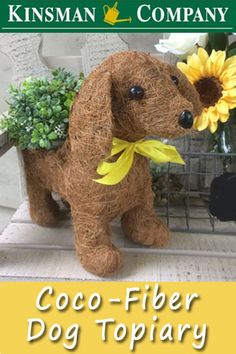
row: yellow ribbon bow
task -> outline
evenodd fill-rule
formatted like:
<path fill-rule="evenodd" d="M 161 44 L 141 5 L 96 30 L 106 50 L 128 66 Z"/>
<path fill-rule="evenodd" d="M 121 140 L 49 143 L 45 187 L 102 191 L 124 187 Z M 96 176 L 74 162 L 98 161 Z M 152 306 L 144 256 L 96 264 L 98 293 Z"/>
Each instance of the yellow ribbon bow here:
<path fill-rule="evenodd" d="M 113 146 L 109 158 L 123 151 L 123 152 L 115 162 L 104 162 L 99 163 L 97 170 L 97 174 L 105 176 L 99 179 L 94 179 L 95 182 L 106 185 L 115 185 L 124 179 L 129 172 L 132 166 L 134 158 L 135 153 L 137 153 L 152 160 L 157 163 L 162 163 L 171 162 L 184 165 L 185 164 L 183 160 L 178 152 L 174 146 L 168 145 L 156 140 L 145 140 L 143 139 L 136 142 L 130 142 L 122 140 L 117 138 L 113 138 L 112 144 Z"/>

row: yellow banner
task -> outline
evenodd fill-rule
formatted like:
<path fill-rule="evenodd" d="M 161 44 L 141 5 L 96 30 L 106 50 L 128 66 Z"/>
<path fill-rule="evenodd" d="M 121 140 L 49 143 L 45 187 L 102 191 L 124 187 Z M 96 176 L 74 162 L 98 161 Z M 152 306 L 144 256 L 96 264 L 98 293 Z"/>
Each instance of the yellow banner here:
<path fill-rule="evenodd" d="M 235 353 L 236 283 L 136 283 L 100 282 L 96 283 L 78 282 L 39 283 L 13 282 L 0 283 L 0 354 L 58 354 L 76 352 L 83 354 L 97 353 L 108 354 L 136 353 L 187 354 L 202 352 L 209 354 Z"/>

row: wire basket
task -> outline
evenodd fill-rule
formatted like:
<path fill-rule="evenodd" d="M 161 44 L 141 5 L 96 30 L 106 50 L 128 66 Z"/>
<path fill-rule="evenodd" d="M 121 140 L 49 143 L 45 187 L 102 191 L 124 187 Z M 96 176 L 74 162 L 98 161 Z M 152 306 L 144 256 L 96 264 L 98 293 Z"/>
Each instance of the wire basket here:
<path fill-rule="evenodd" d="M 178 148 L 185 161 L 185 165 L 166 164 L 164 170 L 158 172 L 153 180 L 153 189 L 155 193 L 155 203 L 158 215 L 162 217 L 166 222 L 171 230 L 177 232 L 182 232 L 206 234 L 219 234 L 236 235 L 236 222 L 221 222 L 210 214 L 209 209 L 210 186 L 213 179 L 225 172 L 225 162 L 231 160 L 227 170 L 233 172 L 236 161 L 236 154 L 226 154 L 207 152 L 208 145 L 206 137 L 202 138 L 193 138 L 189 137 L 179 142 L 182 146 Z"/>

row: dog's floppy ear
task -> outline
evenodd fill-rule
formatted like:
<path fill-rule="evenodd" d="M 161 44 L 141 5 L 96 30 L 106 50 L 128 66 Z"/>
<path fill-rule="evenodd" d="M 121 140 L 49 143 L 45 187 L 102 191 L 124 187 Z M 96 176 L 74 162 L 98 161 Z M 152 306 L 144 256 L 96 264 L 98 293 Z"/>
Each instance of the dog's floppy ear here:
<path fill-rule="evenodd" d="M 84 157 L 89 155 L 90 163 L 96 165 L 110 154 L 112 143 L 112 123 L 113 119 L 112 110 L 112 99 L 111 94 L 112 80 L 110 72 L 103 72 L 95 69 L 85 81 L 79 93 L 75 99 L 70 117 L 70 122 L 69 135 L 72 154 L 74 151 L 82 161 L 87 159 Z"/>

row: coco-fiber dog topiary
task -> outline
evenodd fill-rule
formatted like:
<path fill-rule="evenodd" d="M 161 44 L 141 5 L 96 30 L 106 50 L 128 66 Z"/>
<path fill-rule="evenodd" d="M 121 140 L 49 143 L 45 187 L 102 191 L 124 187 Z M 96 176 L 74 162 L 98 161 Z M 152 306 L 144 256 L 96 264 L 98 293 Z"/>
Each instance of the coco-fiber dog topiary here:
<path fill-rule="evenodd" d="M 26 173 L 31 217 L 38 224 L 48 226 L 56 224 L 60 218 L 57 203 L 52 199 L 51 192 L 56 192 L 70 204 L 74 228 L 76 250 L 84 267 L 89 271 L 100 276 L 109 276 L 122 267 L 122 256 L 120 250 L 112 244 L 112 237 L 109 225 L 112 219 L 120 215 L 123 233 L 133 241 L 147 246 L 162 247 L 169 241 L 169 230 L 155 213 L 153 207 L 153 196 L 147 157 L 135 154 L 129 172 L 120 182 L 113 185 L 98 183 L 101 177 L 97 172 L 98 165 L 110 156 L 115 137 L 130 142 L 135 142 L 152 135 L 172 138 L 186 135 L 193 122 L 193 117 L 201 112 L 201 105 L 196 91 L 183 74 L 176 68 L 160 61 L 144 53 L 130 52 L 118 53 L 109 57 L 88 76 L 74 101 L 69 122 L 69 135 L 64 145 L 56 151 L 28 150 L 23 151 Z M 118 160 L 114 156 L 112 161 Z"/>

